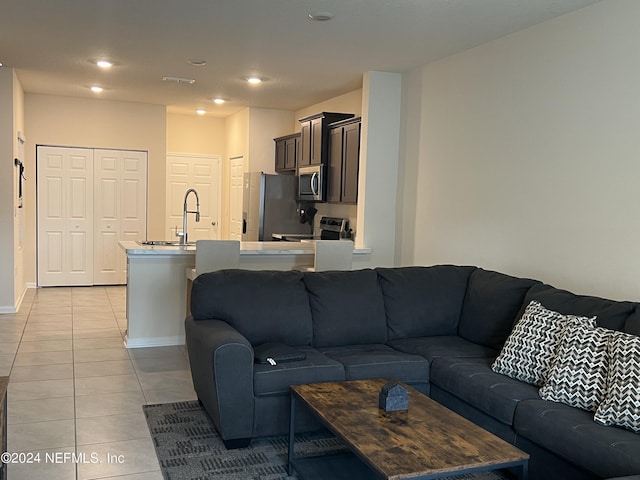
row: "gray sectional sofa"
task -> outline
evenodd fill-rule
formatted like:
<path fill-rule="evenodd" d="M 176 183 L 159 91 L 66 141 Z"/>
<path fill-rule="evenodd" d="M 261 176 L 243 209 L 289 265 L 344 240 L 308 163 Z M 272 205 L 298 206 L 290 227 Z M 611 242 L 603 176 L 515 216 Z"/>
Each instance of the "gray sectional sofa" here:
<path fill-rule="evenodd" d="M 549 309 L 568 315 L 595 316 L 599 326 L 640 335 L 640 305 L 576 295 L 530 279 L 518 278 L 476 267 L 443 265 L 428 267 L 381 268 L 370 270 L 316 273 L 228 270 L 201 275 L 194 281 L 191 299 L 191 315 L 186 320 L 186 338 L 194 386 L 199 398 L 229 448 L 244 446 L 253 438 L 287 433 L 289 410 L 289 385 L 296 384 L 384 377 L 397 378 L 531 454 L 530 479 L 597 479 L 640 475 L 640 435 L 624 428 L 594 423 L 592 412 L 540 399 L 538 388 L 492 371 L 491 366 L 516 323 L 531 300 L 536 300 Z M 254 346 L 274 341 L 295 347 L 307 356 L 304 360 L 268 365 L 254 363 Z M 299 415 L 298 430 L 319 427 L 310 416 Z"/>

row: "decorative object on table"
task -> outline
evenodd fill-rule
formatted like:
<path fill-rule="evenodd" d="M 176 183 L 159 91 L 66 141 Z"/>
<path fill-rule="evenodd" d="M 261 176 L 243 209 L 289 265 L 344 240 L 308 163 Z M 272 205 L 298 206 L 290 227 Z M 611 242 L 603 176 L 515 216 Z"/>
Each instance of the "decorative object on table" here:
<path fill-rule="evenodd" d="M 385 384 L 381 389 L 379 396 L 379 408 L 383 409 L 387 412 L 400 411 L 405 411 L 409 409 L 409 404 L 408 393 L 406 389 L 396 382 L 393 381 Z"/>

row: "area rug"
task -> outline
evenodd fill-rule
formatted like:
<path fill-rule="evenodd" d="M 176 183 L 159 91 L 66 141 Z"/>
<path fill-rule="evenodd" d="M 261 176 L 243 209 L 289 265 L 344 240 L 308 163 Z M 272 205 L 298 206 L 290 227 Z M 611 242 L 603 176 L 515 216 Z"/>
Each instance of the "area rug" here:
<path fill-rule="evenodd" d="M 166 480 L 281 480 L 298 478 L 296 474 L 289 477 L 286 471 L 288 438 L 284 436 L 254 439 L 248 448 L 229 450 L 225 448 L 211 420 L 197 401 L 189 401 L 176 403 L 144 405 L 143 408 L 164 478 Z M 327 431 L 296 435 L 295 451 L 297 457 L 311 457 L 343 453 L 347 451 L 343 444 Z M 483 473 L 459 475 L 449 479 L 497 480 L 503 478 L 494 473 Z"/>

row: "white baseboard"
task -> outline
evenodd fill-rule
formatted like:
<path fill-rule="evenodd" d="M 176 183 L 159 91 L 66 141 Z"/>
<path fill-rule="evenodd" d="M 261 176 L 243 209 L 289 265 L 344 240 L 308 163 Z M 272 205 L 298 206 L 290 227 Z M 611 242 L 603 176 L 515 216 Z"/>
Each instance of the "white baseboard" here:
<path fill-rule="evenodd" d="M 170 346 L 176 346 L 185 345 L 185 336 L 175 336 L 171 337 L 153 337 L 133 339 L 125 338 L 125 344 L 126 348 L 140 348 L 147 347 Z"/>

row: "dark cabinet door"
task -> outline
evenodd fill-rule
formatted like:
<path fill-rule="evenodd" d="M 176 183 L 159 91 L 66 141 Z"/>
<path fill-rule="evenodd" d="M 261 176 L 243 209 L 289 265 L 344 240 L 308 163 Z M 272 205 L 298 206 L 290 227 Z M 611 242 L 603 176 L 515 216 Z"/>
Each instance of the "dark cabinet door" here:
<path fill-rule="evenodd" d="M 318 118 L 311 120 L 311 154 L 310 165 L 321 165 L 323 162 L 322 155 L 323 149 L 323 118 Z"/>
<path fill-rule="evenodd" d="M 343 136 L 343 158 L 342 181 L 342 190 L 341 201 L 345 203 L 357 203 L 359 163 L 360 149 L 360 122 L 345 126 Z"/>
<path fill-rule="evenodd" d="M 311 121 L 306 121 L 301 123 L 300 153 L 300 157 L 298 159 L 298 166 L 304 167 L 305 166 L 309 166 L 311 161 L 311 145 L 312 141 L 311 132 Z"/>
<path fill-rule="evenodd" d="M 286 153 L 285 144 L 285 140 L 281 140 L 275 139 L 275 168 L 276 172 L 285 170 L 285 157 Z"/>
<path fill-rule="evenodd" d="M 330 129 L 329 138 L 329 153 L 327 177 L 327 202 L 340 202 L 341 198 L 342 186 L 341 187 L 342 177 L 343 147 L 343 127 L 339 127 Z"/>
<path fill-rule="evenodd" d="M 287 170 L 295 170 L 297 163 L 298 139 L 297 137 L 293 137 L 285 140 L 284 149 L 284 168 Z"/>

